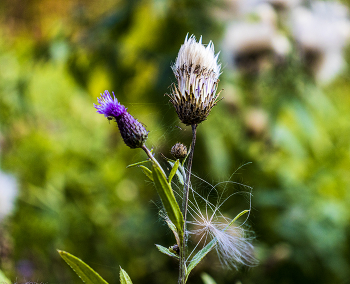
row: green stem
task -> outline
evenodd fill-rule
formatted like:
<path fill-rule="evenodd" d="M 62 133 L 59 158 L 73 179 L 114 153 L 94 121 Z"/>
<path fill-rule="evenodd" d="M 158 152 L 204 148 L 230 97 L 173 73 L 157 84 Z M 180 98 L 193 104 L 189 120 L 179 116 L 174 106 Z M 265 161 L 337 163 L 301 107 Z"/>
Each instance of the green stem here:
<path fill-rule="evenodd" d="M 186 244 L 187 236 L 186 229 L 187 213 L 188 205 L 189 189 L 191 173 L 193 157 L 194 153 L 194 149 L 196 141 L 196 135 L 197 125 L 195 124 L 193 125 L 192 126 L 192 139 L 191 150 L 188 161 L 187 168 L 186 183 L 185 181 L 183 192 L 183 199 L 182 208 L 184 221 L 183 236 L 182 240 L 180 240 L 180 258 L 179 277 L 178 284 L 185 284 L 186 282 Z"/>
<path fill-rule="evenodd" d="M 154 157 L 148 148 L 144 145 L 143 144 L 141 148 L 145 151 L 147 155 L 150 159 L 153 162 L 160 168 L 165 176 L 166 176 L 164 171 L 158 162 Z"/>

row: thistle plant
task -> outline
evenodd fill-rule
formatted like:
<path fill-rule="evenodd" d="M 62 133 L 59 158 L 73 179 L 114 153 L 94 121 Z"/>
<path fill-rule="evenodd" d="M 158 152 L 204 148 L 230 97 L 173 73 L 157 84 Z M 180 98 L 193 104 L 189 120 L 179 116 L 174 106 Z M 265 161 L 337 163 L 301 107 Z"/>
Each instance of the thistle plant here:
<path fill-rule="evenodd" d="M 175 63 L 172 67 L 177 83 L 172 85 L 172 92 L 168 95 L 181 122 L 192 127 L 192 141 L 189 150 L 183 143 L 176 143 L 171 149 L 171 153 L 175 160 L 165 159 L 171 167 L 169 174 L 164 170 L 154 155 L 153 151 L 148 149 L 146 145 L 148 133 L 143 124 L 133 117 L 114 95 L 106 91 L 97 99 L 98 103 L 94 105 L 98 113 L 102 114 L 110 121 L 116 122 L 125 144 L 131 149 L 140 148 L 146 153 L 148 159 L 128 166 L 129 167 L 138 166 L 154 184 L 162 203 L 160 214 L 174 235 L 176 243 L 168 248 L 160 245 L 156 245 L 159 251 L 179 261 L 179 271 L 178 284 L 185 284 L 191 272 L 211 250 L 215 249 L 222 264 L 235 269 L 242 265 L 252 266 L 257 263 L 254 255 L 251 240 L 242 226 L 237 225 L 237 219 L 251 210 L 244 210 L 233 219 L 229 219 L 221 213 L 220 208 L 225 201 L 216 205 L 200 195 L 191 185 L 191 172 L 198 125 L 205 121 L 213 107 L 217 104 L 219 96 L 217 92 L 221 66 L 218 62 L 218 54 L 214 54 L 214 46 L 211 41 L 206 47 L 202 44 L 202 38 L 197 42 L 194 36 L 187 37 L 180 49 Z M 79 259 L 63 251 L 58 251 L 64 259 L 86 283 L 108 283 L 87 265 Z M 194 248 L 189 253 L 188 239 L 195 234 L 200 240 Z M 121 268 L 120 275 L 120 283 L 132 283 L 127 273 Z M 146 163 L 150 163 L 150 167 L 145 167 Z M 206 205 L 201 209 L 200 203 Z M 216 188 L 211 188 L 217 192 Z"/>

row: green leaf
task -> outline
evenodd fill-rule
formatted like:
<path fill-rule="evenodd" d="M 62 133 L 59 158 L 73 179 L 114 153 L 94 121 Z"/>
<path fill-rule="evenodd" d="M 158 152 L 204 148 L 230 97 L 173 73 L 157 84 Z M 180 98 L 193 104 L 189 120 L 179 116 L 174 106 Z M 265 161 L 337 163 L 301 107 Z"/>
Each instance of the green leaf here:
<path fill-rule="evenodd" d="M 160 245 L 156 244 L 156 246 L 161 253 L 162 251 L 162 253 L 175 258 L 178 259 L 179 259 L 179 256 L 176 254 L 172 252 L 167 248 Z"/>
<path fill-rule="evenodd" d="M 212 249 L 216 244 L 217 240 L 215 237 L 213 240 L 212 240 L 203 248 L 193 257 L 188 267 L 187 274 L 186 276 L 187 278 L 190 273 L 198 264 Z"/>
<path fill-rule="evenodd" d="M 176 172 L 176 174 L 180 183 L 180 184 L 184 185 L 184 177 L 186 176 L 185 171 L 182 165 L 180 163 L 178 169 Z M 175 161 L 173 161 L 169 159 L 167 160 L 168 162 L 171 166 L 172 167 L 174 167 Z"/>
<path fill-rule="evenodd" d="M 226 227 L 224 230 L 225 231 L 240 217 L 245 214 L 249 212 L 251 210 L 244 210 L 238 214 Z"/>
<path fill-rule="evenodd" d="M 159 166 L 153 163 L 153 178 L 158 194 L 160 197 L 163 205 L 169 218 L 175 226 L 177 230 L 180 239 L 182 239 L 183 233 L 183 227 L 184 223 L 183 216 L 175 198 L 173 191 L 170 184 L 169 184 L 165 175 Z"/>
<path fill-rule="evenodd" d="M 215 280 L 212 277 L 206 273 L 202 273 L 201 276 L 202 281 L 203 279 L 204 284 L 216 284 Z"/>
<path fill-rule="evenodd" d="M 153 181 L 153 177 L 151 169 L 150 171 L 147 167 L 140 165 L 142 166 L 139 166 L 146 175 L 151 181 Z"/>
<path fill-rule="evenodd" d="M 214 238 L 193 257 L 188 267 L 186 278 L 188 276 L 193 269 L 193 268 L 197 266 L 200 261 L 213 249 L 217 242 L 217 240 L 218 239 Z M 245 210 L 241 212 L 226 226 L 227 227 L 223 230 L 225 231 L 240 217 L 250 211 L 251 210 Z"/>
<path fill-rule="evenodd" d="M 123 270 L 120 266 L 120 283 L 123 284 L 132 284 L 132 282 L 129 276 L 125 270 Z"/>
<path fill-rule="evenodd" d="M 0 283 L 7 284 L 11 284 L 11 282 L 4 274 L 0 269 Z"/>
<path fill-rule="evenodd" d="M 180 163 L 178 159 L 173 166 L 168 178 L 169 185 L 171 182 L 173 177 L 177 171 Z"/>
<path fill-rule="evenodd" d="M 103 278 L 88 265 L 78 258 L 64 251 L 62 251 L 58 250 L 58 252 L 65 261 L 75 272 L 81 279 L 84 282 L 88 284 L 108 284 Z"/>
<path fill-rule="evenodd" d="M 127 166 L 126 168 L 129 168 L 137 166 L 145 163 L 150 162 L 150 160 L 144 160 L 146 161 L 141 161 Z"/>

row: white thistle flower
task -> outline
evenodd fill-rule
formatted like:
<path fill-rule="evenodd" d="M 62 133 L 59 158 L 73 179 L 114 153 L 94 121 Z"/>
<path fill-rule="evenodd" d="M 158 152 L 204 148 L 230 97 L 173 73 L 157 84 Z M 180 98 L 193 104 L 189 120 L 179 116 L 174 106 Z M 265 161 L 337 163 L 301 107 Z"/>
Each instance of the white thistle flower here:
<path fill-rule="evenodd" d="M 205 120 L 209 114 L 212 107 L 216 105 L 219 94 L 216 93 L 220 74 L 221 64 L 218 64 L 218 57 L 219 53 L 215 55 L 213 43 L 210 41 L 206 48 L 202 43 L 202 38 L 200 38 L 198 43 L 193 35 L 188 38 L 188 35 L 179 51 L 176 61 L 172 68 L 177 80 L 177 85 L 173 84 L 172 94 L 168 95 L 181 121 L 187 125 L 191 125 L 198 124 Z"/>

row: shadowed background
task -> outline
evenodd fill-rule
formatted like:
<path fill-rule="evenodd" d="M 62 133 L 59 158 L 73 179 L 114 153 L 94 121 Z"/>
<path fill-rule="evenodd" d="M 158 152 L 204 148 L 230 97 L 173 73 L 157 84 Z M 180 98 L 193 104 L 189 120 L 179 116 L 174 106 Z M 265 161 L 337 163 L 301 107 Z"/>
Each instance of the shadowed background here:
<path fill-rule="evenodd" d="M 118 99 L 150 132 L 147 145 L 154 148 L 160 161 L 165 164 L 160 155 L 170 156 L 170 147 L 179 141 L 190 145 L 191 130 L 180 123 L 166 94 L 175 80 L 170 68 L 187 33 L 202 37 L 205 44 L 213 40 L 216 52 L 221 50 L 220 59 L 223 71 L 219 85 L 223 99 L 212 111 L 207 120 L 199 126 L 193 169 L 194 174 L 213 184 L 229 179 L 253 187 L 252 209 L 249 224 L 256 237 L 254 244 L 260 264 L 256 267 L 237 271 L 223 270 L 214 253 L 209 254 L 203 263 L 195 269 L 188 283 L 203 283 L 199 275 L 205 270 L 219 283 L 349 283 L 350 279 L 350 122 L 349 69 L 350 51 L 347 46 L 350 36 L 348 2 L 320 1 L 271 1 L 135 0 L 103 1 L 81 0 L 60 1 L 44 0 L 17 1 L 3 0 L 0 5 L 0 268 L 13 282 L 76 283 L 82 282 L 59 256 L 56 249 L 68 251 L 85 261 L 110 283 L 119 283 L 119 265 L 127 271 L 134 283 L 176 283 L 178 267 L 175 261 L 158 252 L 154 243 L 168 247 L 174 244 L 173 236 L 157 215 L 160 205 L 153 186 L 139 169 L 125 167 L 146 158 L 142 150 L 131 150 L 123 143 L 116 125 L 95 112 L 96 97 L 105 90 L 114 91 Z M 223 209 L 231 218 L 250 204 L 233 196 Z M 211 188 L 194 178 L 193 188 L 204 193 Z M 244 186 L 227 186 L 226 192 L 245 191 Z"/>

